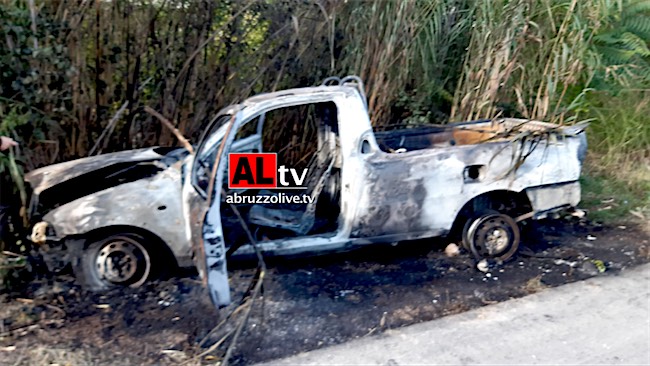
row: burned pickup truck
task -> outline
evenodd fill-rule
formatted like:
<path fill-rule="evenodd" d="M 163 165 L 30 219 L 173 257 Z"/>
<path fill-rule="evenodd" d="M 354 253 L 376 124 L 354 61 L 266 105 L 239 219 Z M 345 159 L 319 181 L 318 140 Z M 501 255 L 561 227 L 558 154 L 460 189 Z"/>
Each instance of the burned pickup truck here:
<path fill-rule="evenodd" d="M 505 261 L 515 253 L 519 244 L 519 221 L 543 218 L 551 212 L 578 205 L 580 198 L 579 176 L 586 149 L 585 125 L 560 126 L 542 122 L 507 118 L 384 132 L 373 132 L 361 81 L 355 77 L 346 77 L 334 85 L 289 90 L 256 96 L 222 110 L 208 129 L 188 169 L 190 173 L 183 188 L 184 201 L 189 211 L 188 229 L 195 243 L 197 267 L 207 281 L 213 302 L 221 306 L 230 302 L 226 255 L 233 252 L 252 252 L 251 240 L 264 253 L 283 254 L 343 250 L 357 245 L 408 240 L 447 235 L 458 235 L 466 249 L 476 257 Z M 282 170 L 292 166 L 300 166 L 290 175 L 310 182 L 305 190 L 287 189 L 295 186 L 275 183 L 266 168 Z M 311 197 L 301 204 L 261 203 L 255 198 L 238 204 L 233 195 L 277 197 L 281 194 Z M 269 140 L 288 129 L 292 136 L 285 144 L 273 145 Z M 276 153 L 277 164 L 268 163 L 256 153 Z M 301 144 L 309 146 L 292 159 L 287 151 Z M 241 153 L 248 153 L 249 166 L 232 163 L 242 157 Z M 271 178 L 265 182 L 276 189 L 260 189 L 259 178 Z M 235 177 L 247 177 L 249 186 L 242 189 Z M 301 171 L 300 161 L 309 161 Z M 246 227 L 252 236 L 243 235 Z"/>
<path fill-rule="evenodd" d="M 163 155 L 149 161 L 143 157 L 142 162 L 160 166 L 155 173 L 123 185 L 143 186 L 130 195 L 127 189 L 120 190 L 119 204 L 80 197 L 66 204 L 68 214 L 44 214 L 42 229 L 33 231 L 45 248 L 77 247 L 66 259 L 78 264 L 77 276 L 94 279 L 95 285 L 139 284 L 146 278 L 141 275 L 122 281 L 118 275 L 125 273 L 150 273 L 149 267 L 139 268 L 160 253 L 169 253 L 179 263 L 186 263 L 191 252 L 196 266 L 207 283 L 214 303 L 222 307 L 230 302 L 227 265 L 230 255 L 253 254 L 257 248 L 270 256 L 345 250 L 359 245 L 452 235 L 473 257 L 506 261 L 517 251 L 520 236 L 519 221 L 542 218 L 555 211 L 576 206 L 580 200 L 579 176 L 586 149 L 585 125 L 561 126 L 537 121 L 505 118 L 375 132 L 368 114 L 363 87 L 359 78 L 347 77 L 331 85 L 294 89 L 255 96 L 221 110 L 206 128 L 194 155 L 176 153 L 174 163 L 162 163 Z M 161 189 L 155 184 L 165 176 L 177 182 L 167 187 L 174 203 L 160 201 L 160 195 L 143 194 L 148 189 Z M 151 234 L 159 225 L 151 222 L 153 216 L 174 235 Z M 90 237 L 83 231 L 79 222 L 97 222 Z M 138 206 L 137 215 L 129 215 L 132 206 Z M 162 211 L 172 211 L 168 217 L 156 216 Z M 155 238 L 155 245 L 141 238 Z"/>

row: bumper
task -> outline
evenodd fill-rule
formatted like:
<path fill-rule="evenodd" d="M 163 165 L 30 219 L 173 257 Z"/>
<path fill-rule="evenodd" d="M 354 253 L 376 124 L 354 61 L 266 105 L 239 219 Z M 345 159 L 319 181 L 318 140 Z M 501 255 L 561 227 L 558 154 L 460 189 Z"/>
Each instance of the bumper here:
<path fill-rule="evenodd" d="M 580 183 L 577 181 L 572 182 L 556 184 L 545 186 L 529 188 L 525 191 L 531 203 L 534 214 L 533 219 L 539 219 L 545 218 L 548 214 L 561 209 L 577 206 L 580 203 L 581 193 Z"/>
<path fill-rule="evenodd" d="M 55 273 L 61 271 L 70 264 L 72 260 L 72 256 L 64 241 L 61 240 L 55 237 L 52 227 L 46 221 L 42 221 L 34 224 L 30 237 L 31 241 L 38 247 L 39 251 L 49 270 Z"/>
<path fill-rule="evenodd" d="M 65 243 L 61 242 L 47 242 L 39 246 L 39 252 L 42 256 L 49 271 L 56 273 L 60 272 L 66 268 L 67 266 L 71 264 L 74 257 Z"/>

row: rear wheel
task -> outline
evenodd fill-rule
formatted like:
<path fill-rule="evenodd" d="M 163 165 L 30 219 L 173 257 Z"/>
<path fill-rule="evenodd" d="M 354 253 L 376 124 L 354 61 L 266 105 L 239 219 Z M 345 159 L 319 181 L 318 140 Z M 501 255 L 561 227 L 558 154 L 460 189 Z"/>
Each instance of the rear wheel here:
<path fill-rule="evenodd" d="M 463 247 L 472 253 L 476 259 L 495 259 L 504 262 L 511 258 L 516 252 L 518 248 L 520 240 L 520 231 L 518 225 L 510 216 L 493 211 L 486 211 L 469 220 L 466 224 L 463 231 Z"/>
<path fill-rule="evenodd" d="M 145 239 L 139 235 L 127 233 L 109 235 L 111 236 L 93 242 L 84 249 L 78 259 L 75 269 L 76 278 L 87 288 L 93 290 L 99 290 L 119 286 L 139 287 L 152 275 L 152 261 L 151 256 L 145 245 Z"/>

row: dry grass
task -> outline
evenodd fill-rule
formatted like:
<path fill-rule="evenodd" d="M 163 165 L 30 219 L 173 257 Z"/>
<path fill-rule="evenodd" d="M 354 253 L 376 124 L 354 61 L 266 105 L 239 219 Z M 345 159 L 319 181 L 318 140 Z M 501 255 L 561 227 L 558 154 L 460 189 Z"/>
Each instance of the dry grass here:
<path fill-rule="evenodd" d="M 375 124 L 379 125 L 386 124 L 391 105 L 400 90 L 405 85 L 410 65 L 410 54 L 411 42 L 416 36 L 419 30 L 420 8 L 415 1 L 386 1 L 361 3 L 349 9 L 346 13 L 341 15 L 344 26 L 343 32 L 350 37 L 347 44 L 341 67 L 359 75 L 365 83 L 369 110 Z"/>

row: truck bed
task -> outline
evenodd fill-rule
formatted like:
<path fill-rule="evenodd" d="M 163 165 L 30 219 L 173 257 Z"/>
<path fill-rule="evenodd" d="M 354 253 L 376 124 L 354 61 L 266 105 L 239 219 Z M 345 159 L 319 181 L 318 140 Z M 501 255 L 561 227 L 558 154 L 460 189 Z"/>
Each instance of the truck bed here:
<path fill-rule="evenodd" d="M 544 122 L 523 119 L 503 118 L 503 119 L 463 122 L 446 125 L 433 125 L 424 127 L 400 129 L 387 131 L 375 132 L 375 136 L 380 148 L 386 152 L 401 152 L 459 145 L 468 145 L 509 140 L 523 132 L 530 131 L 543 131 L 556 130 L 562 126 Z"/>

